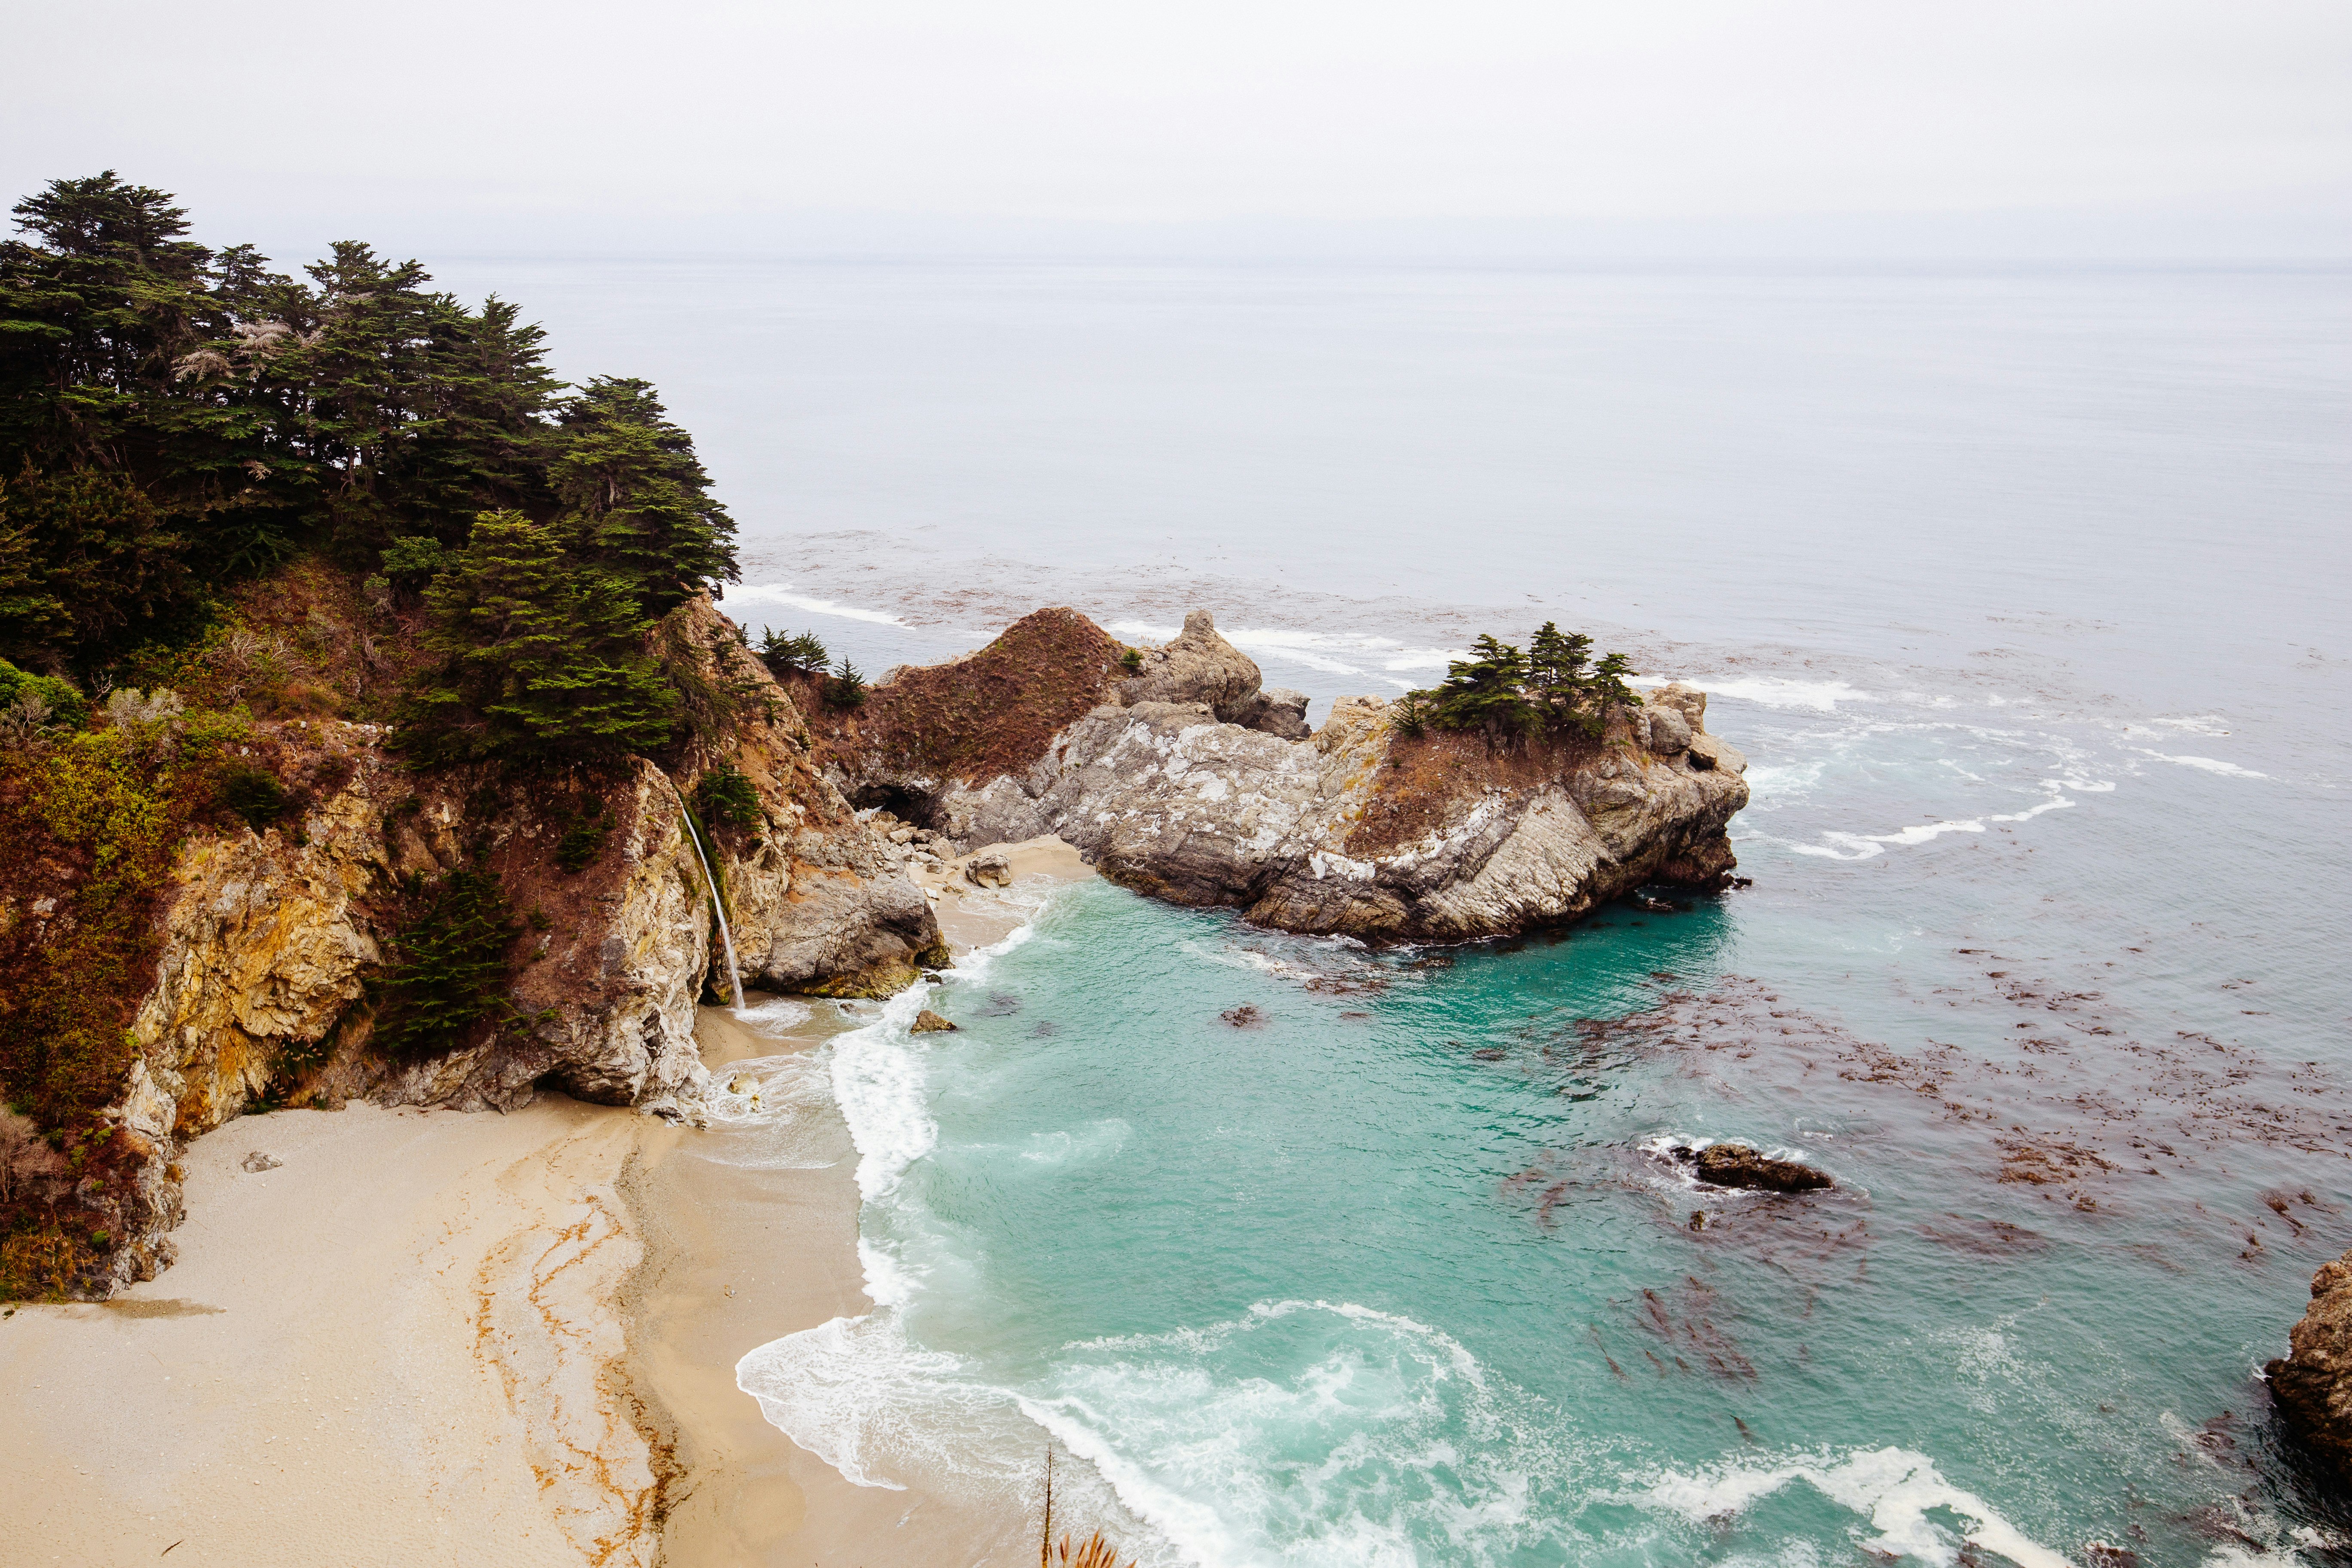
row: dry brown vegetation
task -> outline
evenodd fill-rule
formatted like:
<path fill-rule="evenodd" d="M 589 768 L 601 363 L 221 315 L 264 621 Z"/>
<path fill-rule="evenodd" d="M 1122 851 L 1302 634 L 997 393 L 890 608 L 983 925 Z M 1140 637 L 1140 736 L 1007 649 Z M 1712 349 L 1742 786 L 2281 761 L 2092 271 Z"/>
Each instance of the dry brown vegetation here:
<path fill-rule="evenodd" d="M 797 677 L 787 682 L 823 752 L 855 778 L 870 759 L 897 773 L 976 783 L 1002 774 L 1020 775 L 1044 755 L 1053 736 L 1107 700 L 1124 672 L 1118 664 L 1125 647 L 1073 609 L 1048 607 L 1018 620 L 988 647 L 950 664 L 910 669 L 869 691 L 863 707 L 843 710 L 824 704 L 821 677 Z"/>
<path fill-rule="evenodd" d="M 1370 798 L 1344 846 L 1349 856 L 1366 858 L 1388 853 L 1444 828 L 1486 792 L 1496 789 L 1515 799 L 1556 784 L 1563 774 L 1597 758 L 1608 742 L 1570 734 L 1526 736 L 1506 749 L 1492 746 L 1483 732 L 1430 730 L 1418 738 L 1393 735 Z"/>

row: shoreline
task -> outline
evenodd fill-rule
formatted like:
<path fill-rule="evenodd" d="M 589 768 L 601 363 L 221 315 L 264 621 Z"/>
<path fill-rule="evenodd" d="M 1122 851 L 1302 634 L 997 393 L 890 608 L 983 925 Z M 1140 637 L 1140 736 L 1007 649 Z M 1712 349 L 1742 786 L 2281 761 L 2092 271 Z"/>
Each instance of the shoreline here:
<path fill-rule="evenodd" d="M 745 1354 L 779 1338 L 872 1310 L 856 1250 L 860 1201 L 855 1180 L 857 1154 L 830 1099 L 813 1139 L 795 1147 L 796 1166 L 764 1170 L 724 1163 L 720 1152 L 677 1128 L 652 1128 L 626 1194 L 646 1250 L 627 1286 L 631 1380 L 673 1433 L 684 1479 L 664 1530 L 664 1562 L 680 1565 L 804 1563 L 824 1568 L 921 1568 L 1026 1560 L 1031 1523 L 914 1486 L 905 1490 L 856 1485 L 766 1421 L 757 1403 L 735 1384 L 735 1366 Z M 1004 854 L 1018 887 L 1089 880 L 1095 873 L 1058 839 L 986 847 L 918 878 L 957 957 L 1003 939 L 1036 911 L 963 880 L 962 865 L 982 853 Z M 719 1006 L 698 1009 L 696 1032 L 704 1063 L 723 1084 L 733 1064 L 808 1053 L 861 1024 L 828 1003 L 811 1000 L 809 1017 L 776 1034 L 762 1033 Z"/>
<path fill-rule="evenodd" d="M 686 1155 L 709 1134 L 547 1092 L 508 1115 L 352 1105 L 238 1118 L 190 1143 L 179 1262 L 104 1303 L 19 1304 L 0 1320 L 0 1382 L 10 1389 L 11 1419 L 0 1425 L 0 1513 L 10 1521 L 7 1563 L 230 1563 L 250 1568 L 367 1562 L 600 1564 L 616 1568 L 785 1562 L 844 1568 L 988 1562 L 996 1547 L 1025 1547 L 1027 1526 L 919 1492 L 856 1486 L 771 1426 L 733 1379 L 741 1354 L 783 1335 L 869 1310 L 856 1253 L 856 1154 L 836 1110 L 824 1114 L 802 1168 L 757 1169 Z M 772 1036 L 716 1007 L 698 1010 L 696 1039 L 708 1067 L 808 1052 L 857 1023 L 831 1004 L 811 1000 L 807 1017 Z M 960 860 L 922 882 L 957 952 L 1000 940 L 1035 911 L 961 881 Z M 1094 875 L 1058 842 L 1008 847 L 1022 881 Z M 248 1172 L 249 1152 L 279 1163 Z"/>

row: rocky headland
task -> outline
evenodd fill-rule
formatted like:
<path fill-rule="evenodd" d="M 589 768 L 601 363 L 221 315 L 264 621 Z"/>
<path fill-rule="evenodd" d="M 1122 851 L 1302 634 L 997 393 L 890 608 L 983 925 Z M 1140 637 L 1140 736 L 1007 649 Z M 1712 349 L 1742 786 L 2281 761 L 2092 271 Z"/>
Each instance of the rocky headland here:
<path fill-rule="evenodd" d="M 961 851 L 990 843 L 1058 835 L 1111 880 L 1181 904 L 1238 908 L 1254 922 L 1287 931 L 1390 941 L 1474 941 L 1572 920 L 1647 883 L 1720 888 L 1736 864 L 1725 826 L 1748 799 L 1744 756 L 1705 729 L 1705 693 L 1675 684 L 1609 711 L 1598 737 L 1489 737 L 1402 727 L 1396 704 L 1374 697 L 1343 699 L 1310 735 L 1298 693 L 1264 689 L 1257 666 L 1218 635 L 1207 612 L 1192 612 L 1181 636 L 1159 649 L 1131 651 L 1073 610 L 1048 608 L 1019 621 L 986 647 L 950 664 L 896 671 L 853 710 L 806 701 L 824 776 L 848 798 L 923 826 Z"/>
<path fill-rule="evenodd" d="M 192 826 L 149 912 L 153 933 L 121 1005 L 120 1088 L 72 1138 L 34 1139 L 26 1119 L 5 1110 L 11 1196 L 75 1217 L 25 1270 L 50 1290 L 100 1296 L 169 1264 L 183 1208 L 179 1156 L 190 1141 L 247 1111 L 369 1102 L 510 1111 L 547 1087 L 586 1101 L 691 1116 L 707 1080 L 693 1035 L 696 1005 L 728 991 L 706 856 L 716 872 L 745 984 L 835 997 L 889 994 L 948 955 L 926 899 L 904 872 L 904 855 L 867 825 L 818 772 L 802 716 L 706 599 L 679 612 L 677 632 L 709 675 L 738 689 L 726 752 L 693 746 L 680 755 L 516 787 L 493 763 L 417 769 L 389 750 L 384 726 L 325 718 L 254 720 L 235 750 L 289 787 L 288 814 L 259 831 L 232 817 Z M 425 889 L 463 867 L 488 873 L 516 917 L 504 992 L 508 1021 L 452 1049 L 419 1056 L 383 1049 L 374 1037 L 396 938 Z M 0 913 L 0 940 L 22 952 L 70 935 L 90 867 L 58 855 L 12 862 Z M 735 822 L 702 824 L 698 851 L 688 804 L 704 773 L 723 764 L 749 781 L 755 804 Z"/>

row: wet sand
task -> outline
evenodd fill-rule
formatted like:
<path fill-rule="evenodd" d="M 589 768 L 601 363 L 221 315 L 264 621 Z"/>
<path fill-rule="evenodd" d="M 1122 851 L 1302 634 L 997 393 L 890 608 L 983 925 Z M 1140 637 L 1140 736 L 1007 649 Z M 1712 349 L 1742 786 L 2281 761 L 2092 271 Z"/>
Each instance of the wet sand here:
<path fill-rule="evenodd" d="M 667 1523 L 664 1561 L 688 1568 L 736 1564 L 930 1568 L 1026 1563 L 1035 1551 L 1033 1521 L 912 1487 L 906 1491 L 856 1486 L 771 1426 L 733 1378 L 742 1355 L 782 1336 L 870 1310 L 856 1254 L 856 1152 L 837 1115 L 828 1109 L 809 1143 L 806 1158 L 831 1162 L 819 1169 L 748 1170 L 700 1157 L 702 1133 L 660 1128 L 627 1188 L 633 1215 L 646 1239 L 646 1259 L 632 1281 L 632 1373 L 670 1425 L 686 1477 Z M 973 886 L 961 876 L 968 856 L 919 880 L 957 952 L 997 942 L 1029 918 L 1041 893 L 1094 875 L 1066 845 L 1046 838 L 975 852 L 1005 854 L 1016 881 L 1003 893 Z M 814 1049 L 858 1021 L 830 1003 L 812 1002 L 809 1020 L 780 1034 L 760 1034 L 723 1008 L 703 1008 L 697 1028 L 704 1062 L 724 1082 L 730 1063 Z"/>

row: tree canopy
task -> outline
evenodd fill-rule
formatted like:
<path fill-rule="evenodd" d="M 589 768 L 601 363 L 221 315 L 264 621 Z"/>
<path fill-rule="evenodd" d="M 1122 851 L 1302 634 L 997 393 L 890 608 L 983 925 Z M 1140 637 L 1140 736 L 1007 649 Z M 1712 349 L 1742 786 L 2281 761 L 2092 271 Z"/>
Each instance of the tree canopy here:
<path fill-rule="evenodd" d="M 1480 730 L 1497 739 L 1513 734 L 1572 733 L 1597 738 L 1612 708 L 1641 703 L 1625 679 L 1635 673 L 1623 655 L 1612 652 L 1594 664 L 1590 658 L 1593 639 L 1580 633 L 1562 633 L 1549 620 L 1530 637 L 1526 652 L 1485 633 L 1476 637 L 1467 658 L 1450 662 L 1446 679 L 1437 688 L 1407 693 L 1402 719 L 1413 732 L 1427 724 L 1455 731 Z"/>
<path fill-rule="evenodd" d="M 290 277 L 247 245 L 215 250 L 189 239 L 186 212 L 167 194 L 108 173 L 57 182 L 15 205 L 17 237 L 0 243 L 0 658 L 59 673 L 99 673 L 130 648 L 202 623 L 213 586 L 312 551 L 429 596 L 443 569 L 468 574 L 433 600 L 444 639 L 463 636 L 437 605 L 461 600 L 489 565 L 467 553 L 479 517 L 496 517 L 489 554 L 510 564 L 525 528 L 541 575 L 590 574 L 545 615 L 579 621 L 598 646 L 672 609 L 706 585 L 737 579 L 731 524 L 688 436 L 643 380 L 597 377 L 572 392 L 546 366 L 543 331 L 495 296 L 477 311 L 433 287 L 425 268 L 348 240 Z M 611 705 L 591 705 L 583 721 L 596 734 L 648 732 Z"/>

